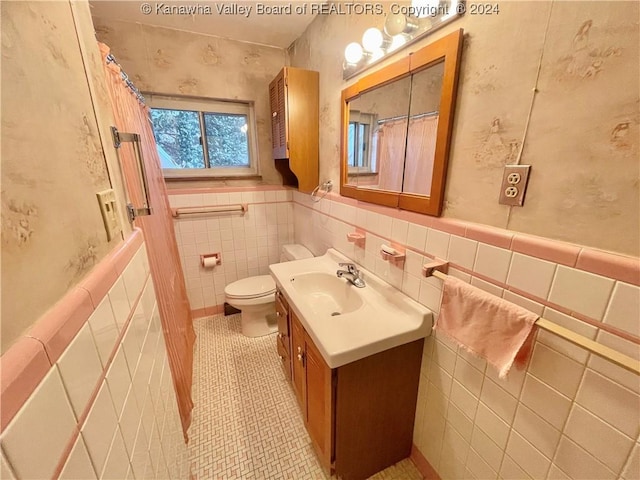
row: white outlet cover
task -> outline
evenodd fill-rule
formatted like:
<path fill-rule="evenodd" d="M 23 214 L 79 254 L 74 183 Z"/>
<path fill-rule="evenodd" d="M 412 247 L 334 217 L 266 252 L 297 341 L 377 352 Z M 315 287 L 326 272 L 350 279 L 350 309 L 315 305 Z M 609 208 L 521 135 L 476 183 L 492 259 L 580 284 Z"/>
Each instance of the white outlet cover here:
<path fill-rule="evenodd" d="M 110 241 L 118 235 L 122 231 L 117 212 L 117 206 L 115 193 L 113 189 L 109 189 L 96 193 L 97 196 L 107 235 L 107 240 Z"/>

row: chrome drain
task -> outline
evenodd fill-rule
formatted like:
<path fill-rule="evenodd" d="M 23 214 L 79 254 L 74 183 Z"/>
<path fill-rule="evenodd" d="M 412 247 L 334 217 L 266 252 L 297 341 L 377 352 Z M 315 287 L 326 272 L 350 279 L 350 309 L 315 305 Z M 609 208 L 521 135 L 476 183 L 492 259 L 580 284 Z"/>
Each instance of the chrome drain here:
<path fill-rule="evenodd" d="M 336 316 L 341 315 L 341 312 L 333 312 L 332 311 L 331 316 Z"/>

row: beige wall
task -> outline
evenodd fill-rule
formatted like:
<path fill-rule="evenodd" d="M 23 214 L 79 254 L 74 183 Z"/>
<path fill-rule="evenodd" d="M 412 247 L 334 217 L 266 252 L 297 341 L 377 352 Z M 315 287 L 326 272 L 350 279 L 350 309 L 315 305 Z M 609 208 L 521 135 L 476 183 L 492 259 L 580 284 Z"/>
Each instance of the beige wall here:
<path fill-rule="evenodd" d="M 476 222 L 633 255 L 640 254 L 638 95 L 640 88 L 638 2 L 554 2 L 501 2 L 499 15 L 466 16 L 405 51 L 415 50 L 458 28 L 465 28 L 465 40 L 445 201 L 444 216 Z M 382 25 L 383 17 L 322 16 L 317 18 L 289 50 L 292 66 L 320 70 L 320 178 L 339 181 L 340 92 L 350 83 L 342 80 L 343 50 L 350 41 L 358 41 L 365 28 Z M 524 137 L 523 163 L 533 165 L 525 207 L 506 207 L 497 203 L 503 165 L 515 161 Z M 538 92 L 532 109 L 532 95 L 540 65 Z M 577 34 L 586 21 L 593 23 L 584 36 Z M 526 128 L 531 107 L 530 126 Z"/>
<path fill-rule="evenodd" d="M 84 36 L 79 40 L 75 28 L 91 33 L 88 2 L 2 2 L 2 190 L 1 205 L 2 227 L 2 352 L 89 271 L 122 237 L 108 242 L 95 192 L 110 188 L 111 184 L 79 43 L 93 55 L 89 63 L 96 65 L 97 46 L 91 36 Z M 106 97 L 101 97 L 101 123 L 112 123 L 110 110 L 105 107 Z M 113 149 L 108 149 L 110 157 L 110 171 L 115 169 Z M 91 79 L 92 88 L 99 84 L 100 76 Z M 117 186 L 118 198 L 123 199 L 123 191 Z M 120 185 L 118 177 L 114 177 L 114 185 Z"/>
<path fill-rule="evenodd" d="M 270 112 L 268 86 L 285 64 L 286 53 L 283 49 L 223 39 L 218 37 L 132 23 L 95 18 L 96 32 L 99 40 L 109 45 L 111 50 L 138 88 L 143 91 L 174 95 L 196 96 L 217 99 L 231 99 L 255 102 L 259 154 L 262 182 L 268 184 L 282 184 L 281 178 L 275 169 L 272 157 Z M 255 184 L 256 180 L 250 181 L 235 180 L 226 182 L 210 181 L 169 183 L 168 187 L 212 186 L 223 183 L 240 185 Z"/>

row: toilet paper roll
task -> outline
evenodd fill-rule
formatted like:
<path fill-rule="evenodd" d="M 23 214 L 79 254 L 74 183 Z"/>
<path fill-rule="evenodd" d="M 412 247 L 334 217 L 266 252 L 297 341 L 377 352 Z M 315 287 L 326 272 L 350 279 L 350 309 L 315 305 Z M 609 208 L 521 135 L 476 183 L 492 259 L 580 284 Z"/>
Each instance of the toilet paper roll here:
<path fill-rule="evenodd" d="M 209 257 L 206 257 L 202 258 L 202 266 L 205 268 L 214 268 L 218 263 L 218 258 L 213 256 Z"/>

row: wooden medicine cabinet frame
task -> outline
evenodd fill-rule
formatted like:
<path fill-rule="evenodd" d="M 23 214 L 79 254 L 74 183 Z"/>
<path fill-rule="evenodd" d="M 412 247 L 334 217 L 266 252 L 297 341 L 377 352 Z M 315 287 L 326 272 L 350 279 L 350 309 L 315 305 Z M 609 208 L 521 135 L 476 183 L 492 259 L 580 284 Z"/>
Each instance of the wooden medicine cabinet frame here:
<path fill-rule="evenodd" d="M 341 106 L 340 190 L 342 196 L 354 198 L 361 201 L 437 216 L 441 215 L 453 123 L 463 38 L 463 30 L 460 29 L 418 50 L 391 64 L 363 77 L 342 91 Z M 379 190 L 348 184 L 348 149 L 349 103 L 369 91 L 414 74 L 440 62 L 444 62 L 444 70 L 439 110 L 439 117 L 437 129 L 432 182 L 429 196 L 393 191 Z"/>

